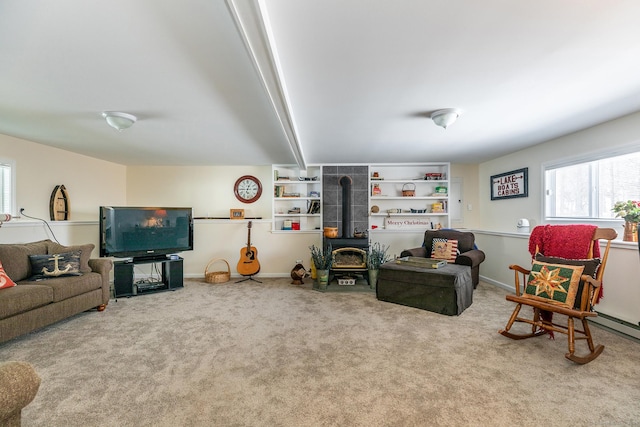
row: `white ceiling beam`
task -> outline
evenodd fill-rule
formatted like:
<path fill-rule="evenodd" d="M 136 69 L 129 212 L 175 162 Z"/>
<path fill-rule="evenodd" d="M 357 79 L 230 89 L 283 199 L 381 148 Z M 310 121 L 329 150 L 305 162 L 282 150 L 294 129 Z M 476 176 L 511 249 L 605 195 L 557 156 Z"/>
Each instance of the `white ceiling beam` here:
<path fill-rule="evenodd" d="M 306 163 L 294 121 L 275 47 L 272 40 L 270 27 L 263 2 L 259 0 L 248 1 L 244 0 L 225 0 L 233 18 L 239 33 L 273 107 L 299 168 L 306 169 Z"/>

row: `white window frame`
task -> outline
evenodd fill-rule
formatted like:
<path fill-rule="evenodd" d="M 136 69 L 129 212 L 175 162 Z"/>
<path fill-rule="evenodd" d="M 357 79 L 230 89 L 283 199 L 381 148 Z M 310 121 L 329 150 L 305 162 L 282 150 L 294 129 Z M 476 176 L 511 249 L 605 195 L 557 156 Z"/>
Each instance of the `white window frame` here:
<path fill-rule="evenodd" d="M 0 195 L 3 199 L 6 197 L 9 204 L 8 209 L 0 209 L 1 213 L 8 213 L 14 216 L 18 215 L 17 214 L 16 199 L 16 162 L 12 159 L 0 158 L 0 165 L 10 168 L 9 177 L 10 182 L 7 184 L 0 180 L 0 190 L 2 193 L 6 192 L 10 193 L 6 196 L 3 194 Z"/>
<path fill-rule="evenodd" d="M 547 191 L 546 172 L 551 169 L 555 169 L 565 167 L 586 163 L 637 152 L 640 152 L 640 142 L 628 145 L 604 150 L 583 155 L 563 158 L 541 164 L 541 174 L 542 180 L 541 193 L 542 206 L 541 217 L 545 224 L 564 224 L 568 223 L 577 224 L 588 224 L 606 228 L 614 228 L 618 233 L 617 241 L 622 239 L 622 232 L 624 220 L 620 218 L 608 218 L 578 217 L 574 218 L 568 217 L 550 217 L 546 215 L 548 202 L 546 193 Z"/>

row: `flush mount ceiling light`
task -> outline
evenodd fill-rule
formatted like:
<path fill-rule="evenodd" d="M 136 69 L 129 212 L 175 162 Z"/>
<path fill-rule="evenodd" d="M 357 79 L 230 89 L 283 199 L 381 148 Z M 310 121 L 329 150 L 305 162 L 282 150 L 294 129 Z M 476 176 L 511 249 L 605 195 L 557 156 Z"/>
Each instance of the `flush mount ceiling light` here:
<path fill-rule="evenodd" d="M 443 109 L 439 110 L 433 112 L 430 117 L 436 125 L 444 128 L 445 129 L 449 126 L 454 123 L 461 114 L 460 110 L 451 108 L 447 109 Z"/>
<path fill-rule="evenodd" d="M 121 131 L 130 127 L 137 121 L 137 117 L 131 114 L 126 113 L 122 112 L 106 111 L 101 114 L 106 120 L 109 125 L 116 130 Z"/>

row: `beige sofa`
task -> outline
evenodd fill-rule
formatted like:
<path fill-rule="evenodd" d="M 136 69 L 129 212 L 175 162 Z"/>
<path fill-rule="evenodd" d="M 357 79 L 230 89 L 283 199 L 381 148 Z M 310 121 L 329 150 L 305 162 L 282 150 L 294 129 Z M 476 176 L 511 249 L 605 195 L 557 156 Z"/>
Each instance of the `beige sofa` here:
<path fill-rule="evenodd" d="M 0 244 L 0 261 L 6 273 L 18 286 L 0 289 L 0 343 L 30 332 L 90 309 L 104 310 L 109 300 L 110 295 L 109 274 L 113 266 L 112 260 L 108 258 L 89 259 L 95 245 L 63 246 L 48 239 L 36 242 L 21 244 Z M 29 255 L 61 254 L 80 250 L 79 269 L 82 275 L 56 277 L 38 281 L 29 280 L 33 274 Z"/>
<path fill-rule="evenodd" d="M 41 382 L 40 378 L 32 366 L 26 362 L 12 361 L 0 363 L 0 426 L 7 427 L 16 427 L 21 425 L 21 417 L 22 409 L 32 402 L 36 395 Z"/>

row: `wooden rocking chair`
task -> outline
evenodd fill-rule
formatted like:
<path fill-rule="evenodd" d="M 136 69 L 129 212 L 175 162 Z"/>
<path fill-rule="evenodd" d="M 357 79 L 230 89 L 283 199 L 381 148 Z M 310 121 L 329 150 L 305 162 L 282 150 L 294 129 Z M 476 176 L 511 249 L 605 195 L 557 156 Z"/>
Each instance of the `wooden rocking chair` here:
<path fill-rule="evenodd" d="M 594 346 L 587 319 L 598 315 L 593 309 L 598 299 L 610 247 L 611 241 L 617 237 L 616 231 L 610 228 L 597 228 L 590 243 L 587 258 L 593 258 L 594 246 L 599 244 L 599 240 L 607 240 L 606 247 L 600 258 L 599 267 L 596 260 L 573 260 L 558 258 L 552 258 L 552 263 L 558 265 L 583 266 L 591 262 L 591 273 L 596 269 L 594 277 L 586 274 L 589 267 L 585 267 L 584 273 L 580 277 L 580 284 L 576 291 L 573 307 L 559 304 L 552 300 L 545 300 L 533 297 L 525 292 L 531 270 L 526 269 L 517 265 L 510 265 L 509 268 L 515 272 L 515 295 L 507 295 L 506 299 L 517 304 L 505 328 L 498 333 L 517 340 L 539 336 L 544 334 L 558 332 L 568 335 L 568 353 L 564 354 L 567 359 L 579 364 L 586 364 L 600 355 L 604 349 L 603 345 Z M 515 322 L 523 322 L 532 325 L 531 333 L 519 334 L 509 332 Z M 575 339 L 587 341 L 589 352 L 586 356 L 575 356 Z M 533 318 L 518 317 L 523 305 L 533 307 Z M 556 313 L 567 316 L 567 326 L 554 322 L 553 315 Z M 575 318 L 582 322 L 582 330 L 575 328 L 574 323 Z M 523 289 L 520 288 L 521 276 L 523 280 Z M 540 260 L 549 262 L 549 258 Z"/>

